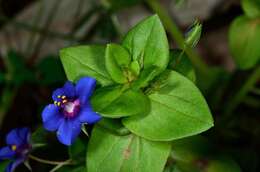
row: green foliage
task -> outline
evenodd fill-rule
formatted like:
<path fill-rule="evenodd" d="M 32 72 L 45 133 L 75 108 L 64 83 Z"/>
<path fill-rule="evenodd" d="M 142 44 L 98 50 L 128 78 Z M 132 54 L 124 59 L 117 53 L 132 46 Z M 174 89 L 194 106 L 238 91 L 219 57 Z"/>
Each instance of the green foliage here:
<path fill-rule="evenodd" d="M 130 171 L 141 172 L 161 172 L 165 166 L 170 150 L 170 143 L 155 142 L 149 141 L 137 136 L 133 135 L 121 136 L 117 136 L 109 133 L 105 130 L 98 127 L 95 127 L 92 133 L 89 144 L 88 148 L 87 161 L 87 167 L 89 172 L 126 172 Z"/>
<path fill-rule="evenodd" d="M 99 171 L 135 171 L 146 172 L 150 171 L 159 172 L 163 170 L 170 151 L 169 141 L 178 139 L 200 133 L 208 129 L 213 126 L 213 120 L 207 104 L 199 90 L 194 84 L 195 80 L 195 73 L 189 60 L 183 51 L 172 51 L 169 55 L 169 49 L 166 34 L 158 16 L 154 15 L 142 21 L 129 31 L 123 41 L 122 46 L 118 44 L 109 44 L 105 47 L 101 46 L 81 46 L 69 48 L 61 50 L 61 59 L 68 78 L 70 80 L 74 81 L 83 76 L 93 76 L 102 86 L 97 89 L 91 98 L 91 104 L 94 110 L 102 115 L 103 119 L 95 126 L 91 134 L 87 152 L 87 169 L 92 172 Z M 201 29 L 201 25 L 197 24 L 188 35 L 186 42 L 188 46 L 193 46 L 197 43 L 200 36 Z M 80 143 L 75 143 L 75 147 L 78 144 L 79 150 L 74 152 L 82 152 L 84 144 Z M 76 153 L 75 157 L 80 156 Z M 74 144 L 70 149 L 72 151 Z"/>
<path fill-rule="evenodd" d="M 253 18 L 260 17 L 260 1 L 258 0 L 242 0 L 241 3 L 242 1 L 242 6 L 244 11 L 247 16 Z"/>
<path fill-rule="evenodd" d="M 95 111 L 99 112 L 101 114 L 106 117 L 115 118 L 126 116 L 138 115 L 142 115 L 147 113 L 150 109 L 150 103 L 148 98 L 140 91 L 135 91 L 131 89 L 125 89 L 124 87 L 118 86 L 112 86 L 114 87 L 108 86 L 110 87 L 106 87 L 98 89 L 93 96 L 91 100 L 92 105 Z"/>
<path fill-rule="evenodd" d="M 193 83 L 181 75 L 176 72 L 172 71 L 167 71 L 161 75 L 158 80 L 156 80 L 152 89 L 151 89 L 149 97 L 151 102 L 151 110 L 149 114 L 145 116 L 135 116 L 123 119 L 123 124 L 131 131 L 137 135 L 145 138 L 150 140 L 159 141 L 169 141 L 193 135 L 200 133 L 208 129 L 213 126 L 213 120 L 209 109 L 205 100 L 199 91 Z"/>
<path fill-rule="evenodd" d="M 84 76 L 93 76 L 101 85 L 94 93 L 91 99 L 91 104 L 94 110 L 102 115 L 103 119 L 95 126 L 92 132 L 88 146 L 86 164 L 89 172 L 100 171 L 98 172 L 122 171 L 159 172 L 163 171 L 165 165 L 170 151 L 169 141 L 178 139 L 198 134 L 208 129 L 213 126 L 213 120 L 210 111 L 204 98 L 197 87 L 194 84 L 196 77 L 190 61 L 184 53 L 180 51 L 172 51 L 169 55 L 169 47 L 165 31 L 158 16 L 154 15 L 142 21 L 129 31 L 123 41 L 122 46 L 118 44 L 109 44 L 105 47 L 101 46 L 78 46 L 61 50 L 61 59 L 67 76 L 69 80 L 75 81 Z M 201 25 L 195 25 L 189 34 L 186 41 L 189 46 L 194 46 L 198 41 L 201 30 Z M 72 149 L 75 153 L 74 159 L 82 153 L 84 144 L 78 142 L 70 148 L 70 153 L 72 158 Z"/>
<path fill-rule="evenodd" d="M 64 48 L 60 52 L 62 67 L 60 62 L 51 56 L 43 59 L 35 66 L 31 66 L 30 60 L 26 63 L 26 58 L 11 50 L 4 60 L 5 70 L 0 70 L 0 78 L 2 102 L 4 106 L 0 107 L 0 116 L 14 112 L 5 105 L 14 104 L 19 111 L 23 105 L 17 100 L 16 92 L 22 92 L 20 86 L 27 82 L 46 85 L 57 84 L 65 80 L 63 67 L 69 80 L 74 82 L 86 75 L 95 78 L 98 84 L 90 100 L 91 105 L 96 113 L 101 114 L 102 118 L 95 126 L 83 125 L 82 129 L 90 134 L 88 140 L 83 140 L 83 137 L 78 138 L 71 147 L 56 145 L 51 149 L 61 149 L 52 153 L 34 150 L 39 147 L 47 145 L 53 141 L 49 139 L 49 135 L 41 126 L 33 133 L 31 139 L 33 155 L 39 154 L 39 158 L 33 159 L 50 165 L 39 165 L 40 171 L 48 171 L 53 164 L 54 171 L 63 172 L 186 172 L 238 172 L 242 171 L 236 162 L 227 154 L 231 150 L 224 150 L 224 153 L 202 136 L 194 136 L 207 130 L 214 125 L 210 110 L 200 90 L 206 92 L 207 99 L 213 109 L 220 113 L 231 107 L 231 111 L 223 112 L 224 121 L 219 115 L 221 122 L 216 124 L 216 129 L 209 135 L 216 140 L 225 137 L 221 144 L 228 140 L 233 143 L 234 138 L 242 139 L 233 130 L 237 130 L 241 133 L 245 131 L 246 139 L 259 135 L 257 128 L 252 129 L 243 119 L 242 128 L 237 122 L 244 118 L 229 122 L 232 112 L 242 101 L 252 105 L 258 99 L 259 89 L 255 88 L 259 79 L 260 46 L 260 0 L 242 0 L 242 7 L 245 14 L 236 18 L 231 25 L 229 35 L 229 42 L 230 50 L 238 69 L 256 69 L 237 93 L 229 95 L 233 80 L 238 83 L 233 74 L 220 67 L 208 67 L 192 50 L 197 44 L 200 38 L 202 30 L 202 25 L 196 21 L 184 38 L 176 25 L 163 9 L 159 0 L 101 0 L 100 4 L 93 3 L 96 9 L 91 10 L 85 14 L 68 37 L 62 34 L 50 33 L 52 35 L 67 39 L 71 37 L 77 41 L 86 41 L 91 37 L 98 41 L 102 38 L 117 40 L 116 38 L 121 32 L 118 27 L 116 11 L 143 2 L 154 10 L 159 12 L 169 33 L 182 49 L 169 51 L 169 47 L 166 33 L 158 16 L 154 15 L 143 20 L 131 29 L 126 35 L 120 44 L 110 43 L 104 46 L 96 45 L 87 45 Z M 237 159 L 241 161 L 241 167 L 249 171 L 257 171 L 258 161 L 257 151 L 244 148 L 244 150 L 232 150 L 232 154 L 237 154 Z M 87 19 L 95 20 L 88 33 L 80 40 L 77 33 L 85 29 L 80 29 L 80 25 L 88 24 Z M 34 96 L 41 102 L 41 97 L 46 91 L 42 87 Z M 4 171 L 9 161 L 0 161 L 0 171 Z M 175 5 L 183 4 L 186 0 L 175 0 Z M 231 101 L 222 102 L 225 97 L 231 97 Z M 250 91 L 250 96 L 245 102 L 244 97 Z M 196 74 L 191 62 L 190 58 L 196 68 Z M 257 110 L 259 102 L 254 104 Z M 51 156 L 45 160 L 40 158 Z M 224 109 L 217 109 L 222 105 Z M 215 137 L 216 131 L 220 134 Z M 242 113 L 248 112 L 243 110 L 242 105 Z"/>
<path fill-rule="evenodd" d="M 260 41 L 260 21 L 258 18 L 254 19 L 251 19 L 245 16 L 241 16 L 237 18 L 236 18 L 231 25 L 229 33 L 229 44 L 231 52 L 236 63 L 239 68 L 244 69 L 252 68 L 254 66 L 258 63 L 259 63 L 260 57 L 260 51 L 259 47 Z"/>
<path fill-rule="evenodd" d="M 120 83 L 122 84 L 127 82 L 128 80 L 128 75 L 127 77 L 128 72 L 128 68 L 130 64 L 131 60 L 130 55 L 127 50 L 119 45 L 115 44 L 108 44 L 106 49 L 105 62 L 106 68 L 111 77 L 115 82 Z"/>
<path fill-rule="evenodd" d="M 105 67 L 105 47 L 103 46 L 78 46 L 76 47 L 71 47 L 63 49 L 60 52 L 61 60 L 64 68 L 68 79 L 72 81 L 75 81 L 84 76 L 90 76 L 96 79 L 103 86 L 112 84 L 113 82 L 110 77 Z"/>
<path fill-rule="evenodd" d="M 150 81 L 161 72 L 166 68 L 169 60 L 169 48 L 168 44 L 167 37 L 162 24 L 158 16 L 154 15 L 142 21 L 129 31 L 125 37 L 122 44 L 130 53 L 133 61 L 138 61 L 140 65 L 143 69 L 140 76 L 137 81 L 136 87 L 143 87 L 147 86 Z M 152 73 L 152 75 L 147 75 L 148 73 Z"/>

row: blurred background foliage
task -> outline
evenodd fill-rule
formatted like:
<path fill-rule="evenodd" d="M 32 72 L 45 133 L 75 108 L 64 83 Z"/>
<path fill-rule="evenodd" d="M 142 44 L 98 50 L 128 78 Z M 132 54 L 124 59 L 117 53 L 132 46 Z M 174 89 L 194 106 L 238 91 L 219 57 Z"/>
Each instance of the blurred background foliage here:
<path fill-rule="evenodd" d="M 52 134 L 47 134 L 36 129 L 41 125 L 40 113 L 43 106 L 49 102 L 49 98 L 53 89 L 62 85 L 66 79 L 58 54 L 60 48 L 81 44 L 103 44 L 111 42 L 120 42 L 123 36 L 132 26 L 145 17 L 155 13 L 159 15 L 167 31 L 170 44 L 172 49 L 183 49 L 185 53 L 180 50 L 171 53 L 171 57 L 180 57 L 184 59 L 175 70 L 185 75 L 199 86 L 206 98 L 213 113 L 216 126 L 200 136 L 193 137 L 173 142 L 173 150 L 164 172 L 234 172 L 238 171 L 253 172 L 260 172 L 260 125 L 260 85 L 259 81 L 260 75 L 260 5 L 258 0 L 228 0 L 92 0 L 0 0 L 0 128 L 0 144 L 3 145 L 5 134 L 13 128 L 21 126 L 30 126 L 35 133 L 34 140 L 38 142 L 47 142 L 51 146 L 39 148 L 34 154 L 56 160 L 63 160 L 69 157 L 76 158 L 72 153 L 82 151 L 85 160 L 83 143 L 77 143 L 78 149 L 73 149 L 68 151 L 56 141 Z M 203 27 L 200 40 L 195 49 L 189 46 L 185 46 L 185 35 L 195 20 L 201 21 Z M 31 166 L 39 172 L 51 170 L 51 167 L 34 162 Z M 59 171 L 85 171 L 81 164 L 75 167 L 65 167 Z M 25 167 L 21 166 L 17 171 L 27 171 Z M 175 65 L 176 61 L 172 60 L 171 65 Z"/>

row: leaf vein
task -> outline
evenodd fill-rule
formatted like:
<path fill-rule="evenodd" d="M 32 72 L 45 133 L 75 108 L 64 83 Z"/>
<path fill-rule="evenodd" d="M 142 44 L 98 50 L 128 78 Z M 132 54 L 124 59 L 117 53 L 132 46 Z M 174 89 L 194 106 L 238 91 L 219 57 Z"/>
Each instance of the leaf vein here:
<path fill-rule="evenodd" d="M 102 77 L 108 80 L 112 80 L 110 78 L 103 73 L 99 72 L 98 71 L 83 63 L 82 62 L 82 61 L 76 58 L 75 57 L 68 54 L 66 55 L 68 56 L 76 61 L 82 65 L 86 67 L 90 70 L 98 74 Z"/>
<path fill-rule="evenodd" d="M 205 124 L 211 125 L 211 124 L 198 118 L 196 118 L 192 116 L 188 115 L 173 108 L 167 105 L 153 99 L 151 100 L 158 104 L 162 104 L 161 105 L 166 107 L 172 111 L 177 112 L 181 114 L 182 114 L 187 117 L 198 121 L 202 123 L 207 123 Z"/>

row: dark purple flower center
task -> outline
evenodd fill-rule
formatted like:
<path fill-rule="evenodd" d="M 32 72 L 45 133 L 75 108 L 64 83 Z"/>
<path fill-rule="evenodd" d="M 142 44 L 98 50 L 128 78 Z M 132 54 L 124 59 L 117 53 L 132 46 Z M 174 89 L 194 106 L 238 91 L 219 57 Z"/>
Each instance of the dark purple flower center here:
<path fill-rule="evenodd" d="M 63 115 L 68 118 L 72 118 L 76 116 L 78 113 L 80 109 L 80 103 L 79 99 L 67 99 L 67 97 L 65 96 L 56 96 L 58 97 L 58 101 L 56 101 L 53 103 L 57 106 L 60 106 L 62 110 Z"/>
<path fill-rule="evenodd" d="M 30 144 L 25 144 L 21 145 L 18 145 L 20 146 L 14 145 L 11 146 L 12 151 L 14 151 L 16 155 L 16 156 L 21 157 L 26 157 L 29 153 L 32 147 Z"/>

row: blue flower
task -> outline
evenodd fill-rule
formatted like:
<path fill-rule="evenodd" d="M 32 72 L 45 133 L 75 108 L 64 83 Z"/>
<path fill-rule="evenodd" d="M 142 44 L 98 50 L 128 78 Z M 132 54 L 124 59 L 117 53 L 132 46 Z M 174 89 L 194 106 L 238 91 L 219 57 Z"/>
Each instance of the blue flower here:
<path fill-rule="evenodd" d="M 13 130 L 9 132 L 6 138 L 6 142 L 7 146 L 0 149 L 0 160 L 8 160 L 6 159 L 13 160 L 9 164 L 6 169 L 6 172 L 13 172 L 15 168 L 26 160 L 30 150 L 31 150 L 31 146 L 30 142 L 31 134 L 28 128 L 16 128 L 18 129 L 13 129 Z"/>
<path fill-rule="evenodd" d="M 50 131 L 57 131 L 57 136 L 60 142 L 66 145 L 70 146 L 79 134 L 81 130 L 81 125 L 85 123 L 88 124 L 92 124 L 97 122 L 101 119 L 100 115 L 93 111 L 89 101 L 89 99 L 93 92 L 96 84 L 96 80 L 90 77 L 84 77 L 79 80 L 74 87 L 72 82 L 67 81 L 63 87 L 56 89 L 53 93 L 52 98 L 55 104 L 50 104 L 46 106 L 42 113 L 42 117 L 44 128 Z"/>

